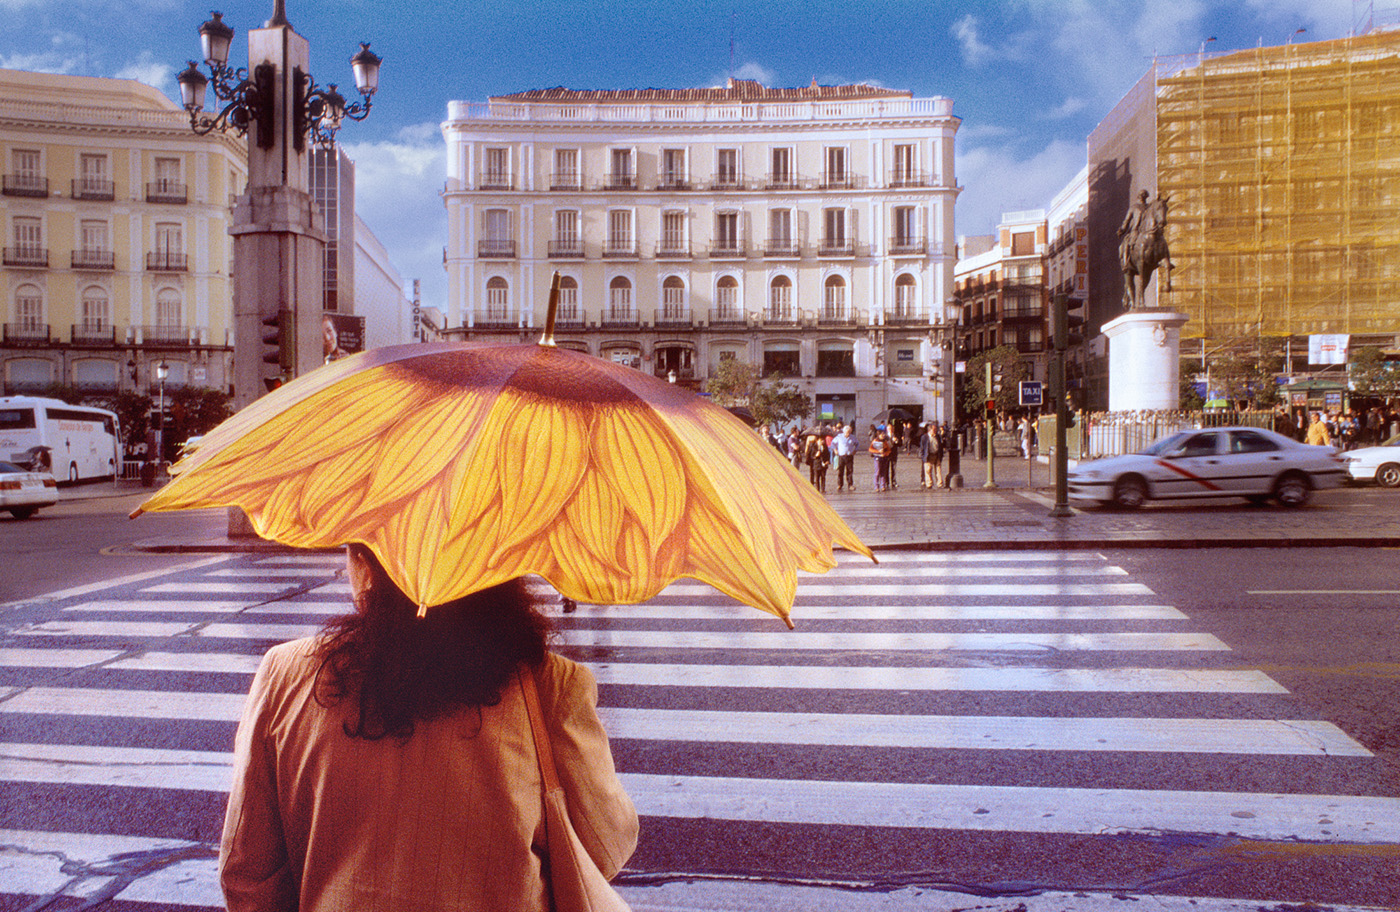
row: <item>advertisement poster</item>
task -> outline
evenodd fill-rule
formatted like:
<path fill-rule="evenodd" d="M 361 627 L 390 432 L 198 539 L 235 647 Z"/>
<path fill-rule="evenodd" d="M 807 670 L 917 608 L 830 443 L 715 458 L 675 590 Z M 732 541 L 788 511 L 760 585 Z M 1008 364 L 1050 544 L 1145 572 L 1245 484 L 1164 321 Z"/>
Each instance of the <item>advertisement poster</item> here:
<path fill-rule="evenodd" d="M 1315 334 L 1309 336 L 1309 364 L 1338 365 L 1346 364 L 1349 341 L 1349 336 L 1345 334 Z"/>
<path fill-rule="evenodd" d="M 327 363 L 357 352 L 364 350 L 364 317 L 350 314 L 324 313 L 322 322 L 323 338 L 323 357 Z"/>

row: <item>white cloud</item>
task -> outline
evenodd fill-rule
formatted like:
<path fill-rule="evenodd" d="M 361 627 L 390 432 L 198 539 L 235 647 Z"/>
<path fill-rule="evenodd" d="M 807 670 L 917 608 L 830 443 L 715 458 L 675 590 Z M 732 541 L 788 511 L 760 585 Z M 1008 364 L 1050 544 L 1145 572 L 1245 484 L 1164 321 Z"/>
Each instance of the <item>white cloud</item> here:
<path fill-rule="evenodd" d="M 19 53 L 8 55 L 0 55 L 0 68 L 55 74 L 72 74 L 80 69 L 81 59 L 56 51 L 36 53 Z"/>
<path fill-rule="evenodd" d="M 1086 99 L 1078 97 L 1072 97 L 1067 99 L 1058 106 L 1042 113 L 1042 119 L 1051 120 L 1061 120 L 1074 116 L 1089 107 L 1089 103 Z"/>
<path fill-rule="evenodd" d="M 168 63 L 156 60 L 149 51 L 143 51 L 137 61 L 130 63 L 113 73 L 114 78 L 134 80 L 167 92 L 175 83 L 174 68 Z"/>
<path fill-rule="evenodd" d="M 970 66 L 975 68 L 994 56 L 994 50 L 981 40 L 978 31 L 978 19 L 972 14 L 967 14 L 957 21 L 950 30 L 961 46 L 965 62 Z"/>
<path fill-rule="evenodd" d="M 766 86 L 774 86 L 778 77 L 776 72 L 754 62 L 746 62 L 733 73 L 736 78 L 755 80 Z"/>
<path fill-rule="evenodd" d="M 1086 155 L 1084 143 L 1058 141 L 1026 158 L 1019 158 L 1009 146 L 981 146 L 959 151 L 955 163 L 958 183 L 966 188 L 957 201 L 955 214 L 956 232 L 959 236 L 993 233 L 1003 214 L 1012 211 L 1045 208 L 1058 192 L 1066 186 L 1084 166 Z"/>

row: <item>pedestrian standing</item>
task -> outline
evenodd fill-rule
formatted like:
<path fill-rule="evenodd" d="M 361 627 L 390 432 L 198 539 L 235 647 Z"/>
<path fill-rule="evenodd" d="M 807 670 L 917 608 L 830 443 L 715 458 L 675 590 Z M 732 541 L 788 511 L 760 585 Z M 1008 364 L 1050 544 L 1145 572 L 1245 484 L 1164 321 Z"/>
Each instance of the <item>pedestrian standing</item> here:
<path fill-rule="evenodd" d="M 833 448 L 837 458 L 838 486 L 838 492 L 846 489 L 855 490 L 853 467 L 858 444 L 853 432 L 853 426 L 848 424 L 843 427 L 840 433 L 833 439 Z"/>
<path fill-rule="evenodd" d="M 888 457 L 889 443 L 887 435 L 884 430 L 877 430 L 869 446 L 869 451 L 873 459 L 874 471 L 873 486 L 876 493 L 884 493 L 888 488 L 889 477 L 888 472 Z"/>

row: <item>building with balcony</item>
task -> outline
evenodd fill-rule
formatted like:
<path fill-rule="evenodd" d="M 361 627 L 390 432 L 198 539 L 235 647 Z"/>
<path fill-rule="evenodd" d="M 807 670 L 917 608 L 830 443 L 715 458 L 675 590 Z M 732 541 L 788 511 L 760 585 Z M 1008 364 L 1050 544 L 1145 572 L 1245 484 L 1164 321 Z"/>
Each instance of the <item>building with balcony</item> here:
<path fill-rule="evenodd" d="M 103 396 L 119 390 L 153 390 L 157 362 L 170 366 L 166 386 L 187 385 L 228 389 L 232 366 L 230 201 L 246 182 L 245 143 L 234 137 L 193 135 L 187 114 L 155 89 L 133 81 L 30 73 L 0 69 L 0 228 L 5 234 L 0 268 L 0 309 L 4 315 L 0 349 L 0 380 L 6 393 L 36 390 L 58 382 Z"/>
<path fill-rule="evenodd" d="M 1004 213 L 996 234 L 961 238 L 955 274 L 955 301 L 961 312 L 959 323 L 959 356 L 970 357 L 1003 345 L 1013 347 L 1030 367 L 1030 378 L 1045 381 L 1050 350 L 1047 219 L 1045 210 Z"/>
<path fill-rule="evenodd" d="M 865 423 L 894 405 L 934 420 L 950 416 L 951 394 L 941 379 L 951 375 L 948 313 L 954 273 L 954 137 L 960 123 L 948 98 L 913 99 L 911 93 L 862 85 L 770 88 L 749 80 L 732 80 L 722 88 L 609 91 L 546 89 L 495 97 L 486 103 L 451 102 L 442 129 L 447 142 L 447 335 L 467 339 L 534 339 L 543 325 L 552 273 L 561 273 L 558 343 L 698 388 L 721 360 L 737 358 L 782 375 L 812 396 L 819 420 Z"/>

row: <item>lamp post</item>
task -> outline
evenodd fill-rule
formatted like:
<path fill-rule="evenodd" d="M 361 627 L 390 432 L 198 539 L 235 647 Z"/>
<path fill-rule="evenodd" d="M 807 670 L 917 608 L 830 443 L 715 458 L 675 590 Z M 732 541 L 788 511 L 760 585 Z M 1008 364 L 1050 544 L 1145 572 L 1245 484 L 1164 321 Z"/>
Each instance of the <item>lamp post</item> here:
<path fill-rule="evenodd" d="M 377 89 L 381 59 L 365 45 L 349 60 L 360 100 L 349 104 L 334 84 L 321 89 L 309 72 L 309 44 L 287 21 L 284 0 L 274 0 L 272 16 L 262 27 L 248 31 L 248 67 L 231 68 L 228 54 L 234 33 L 217 12 L 199 28 L 202 56 L 210 74 L 206 76 L 194 61 L 177 76 L 183 102 L 195 134 L 232 131 L 248 140 L 248 186 L 235 203 L 232 228 L 234 261 L 235 403 L 239 408 L 251 402 L 264 389 L 263 331 L 284 309 L 293 315 L 281 332 L 295 351 L 294 375 L 323 364 L 321 340 L 322 256 L 326 236 L 309 189 L 308 145 L 332 148 L 343 121 L 366 119 Z M 215 115 L 203 110 L 209 87 L 224 105 Z"/>
<path fill-rule="evenodd" d="M 163 358 L 156 366 L 155 370 L 159 385 L 159 403 L 158 408 L 159 414 L 156 438 L 156 461 L 157 469 L 161 469 L 164 464 L 164 448 L 163 450 L 165 421 L 164 406 L 164 385 L 169 372 L 169 365 Z"/>

